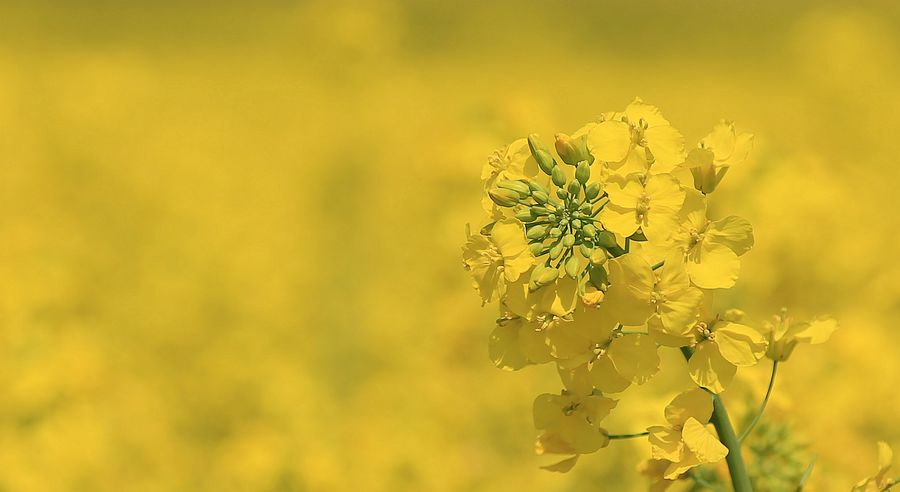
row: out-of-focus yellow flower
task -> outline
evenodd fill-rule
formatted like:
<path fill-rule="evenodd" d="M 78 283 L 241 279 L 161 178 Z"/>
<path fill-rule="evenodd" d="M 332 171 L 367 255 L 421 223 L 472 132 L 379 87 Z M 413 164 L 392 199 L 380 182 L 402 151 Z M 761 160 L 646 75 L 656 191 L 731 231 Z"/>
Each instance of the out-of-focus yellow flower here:
<path fill-rule="evenodd" d="M 540 328 L 540 322 L 527 320 L 517 316 L 503 316 L 497 320 L 497 325 L 491 333 L 489 341 L 489 354 L 491 359 L 498 368 L 509 370 L 518 370 L 528 365 L 549 362 L 552 358 L 544 333 Z"/>
<path fill-rule="evenodd" d="M 616 405 L 616 401 L 600 395 L 578 396 L 564 392 L 560 394 L 541 394 L 534 401 L 533 410 L 534 426 L 543 433 L 536 440 L 536 451 L 540 454 L 570 454 L 575 456 L 545 468 L 554 471 L 566 472 L 577 462 L 577 455 L 592 453 L 608 445 L 609 441 L 608 432 L 598 425 Z"/>
<path fill-rule="evenodd" d="M 498 181 L 507 180 L 515 180 L 534 177 L 538 175 L 539 171 L 537 163 L 531 155 L 526 139 L 522 138 L 511 143 L 503 149 L 495 150 L 489 157 L 483 168 L 481 177 L 483 184 L 484 193 L 482 199 L 482 205 L 485 211 L 493 214 L 497 211 L 495 205 L 488 194 L 495 186 Z"/>
<path fill-rule="evenodd" d="M 647 492 L 663 492 L 669 488 L 676 481 L 665 478 L 666 471 L 672 463 L 666 460 L 650 459 L 642 462 L 637 466 L 637 471 L 646 477 L 650 480 L 650 485 Z"/>
<path fill-rule="evenodd" d="M 878 442 L 878 471 L 872 476 L 862 480 L 853 487 L 851 492 L 883 492 L 896 485 L 898 481 L 889 477 L 888 472 L 892 466 L 893 456 L 893 451 L 887 443 L 883 442 Z"/>
<path fill-rule="evenodd" d="M 582 349 L 568 353 L 572 356 L 557 361 L 560 376 L 567 389 L 575 394 L 590 395 L 595 388 L 605 393 L 621 392 L 632 383 L 641 384 L 647 381 L 658 371 L 660 361 L 657 351 L 657 345 L 650 336 L 639 334 L 624 334 L 615 328 L 617 324 L 606 305 L 601 303 L 598 307 L 585 306 L 575 311 L 571 328 L 583 334 L 581 339 Z"/>
<path fill-rule="evenodd" d="M 692 354 L 688 362 L 690 376 L 698 385 L 716 393 L 722 392 L 732 380 L 738 367 L 753 366 L 766 354 L 767 340 L 755 329 L 745 325 L 725 320 L 717 316 L 711 318 L 707 315 L 702 315 L 691 331 L 695 341 Z"/>
<path fill-rule="evenodd" d="M 678 224 L 678 214 L 684 203 L 685 193 L 676 179 L 668 174 L 641 175 L 609 183 L 606 189 L 610 200 L 599 215 L 605 228 L 624 237 L 630 236 L 640 229 L 651 243 L 660 243 L 666 241 L 676 229 Z"/>
<path fill-rule="evenodd" d="M 622 113 L 606 113 L 603 120 L 588 131 L 587 145 L 595 159 L 609 163 L 610 167 L 624 175 L 636 172 L 668 173 L 684 161 L 684 138 L 661 114 L 658 108 L 644 103 L 640 98 L 636 98 Z"/>
<path fill-rule="evenodd" d="M 664 460 L 669 463 L 663 475 L 665 479 L 674 480 L 691 468 L 704 464 L 718 462 L 728 454 L 728 450 L 705 425 L 709 422 L 713 409 L 711 396 L 700 388 L 684 392 L 675 397 L 665 409 L 665 416 L 669 426 L 652 426 L 648 428 L 650 445 L 653 459 Z"/>
<path fill-rule="evenodd" d="M 673 246 L 684 251 L 686 269 L 692 282 L 699 287 L 706 289 L 730 288 L 735 284 L 740 270 L 740 256 L 750 250 L 754 242 L 752 228 L 748 221 L 736 216 L 731 216 L 715 221 L 710 221 L 707 217 L 707 207 L 706 198 L 697 191 L 687 190 L 683 209 L 680 214 L 682 218 L 681 224 L 672 237 Z"/>
<path fill-rule="evenodd" d="M 701 140 L 698 147 L 690 151 L 683 166 L 691 170 L 695 188 L 705 194 L 712 193 L 724 177 L 730 166 L 742 163 L 747 157 L 752 147 L 753 135 L 748 133 L 736 134 L 733 123 L 724 120 L 715 126 L 712 132 Z"/>
<path fill-rule="evenodd" d="M 468 239 L 463 248 L 464 265 L 473 277 L 475 287 L 485 303 L 492 301 L 505 293 L 507 283 L 516 281 L 532 266 L 534 259 L 528 247 L 523 224 L 513 219 L 504 219 L 494 224 L 487 235 L 467 233 Z"/>
<path fill-rule="evenodd" d="M 609 261 L 610 287 L 603 302 L 609 305 L 616 319 L 625 326 L 638 326 L 644 324 L 652 316 L 657 317 L 662 326 L 675 331 L 684 330 L 695 320 L 697 309 L 703 298 L 702 291 L 691 285 L 683 263 L 678 256 L 671 257 L 658 271 L 654 271 L 649 262 L 637 253 L 630 253 Z"/>
<path fill-rule="evenodd" d="M 789 358 L 798 343 L 820 344 L 825 342 L 838 327 L 837 321 L 829 317 L 819 317 L 810 321 L 798 322 L 787 316 L 785 311 L 778 315 L 774 315 L 770 321 L 764 322 L 759 330 L 765 338 L 769 344 L 766 356 L 775 361 L 784 362 Z"/>

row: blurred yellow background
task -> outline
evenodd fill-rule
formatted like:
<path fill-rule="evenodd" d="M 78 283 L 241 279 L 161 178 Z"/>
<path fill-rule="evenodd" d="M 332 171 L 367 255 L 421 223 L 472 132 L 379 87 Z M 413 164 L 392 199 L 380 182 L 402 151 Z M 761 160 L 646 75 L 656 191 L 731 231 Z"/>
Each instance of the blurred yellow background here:
<path fill-rule="evenodd" d="M 714 213 L 744 215 L 754 224 L 757 241 L 731 299 L 759 320 L 788 305 L 798 316 L 831 313 L 843 326 L 825 346 L 802 347 L 780 371 L 768 418 L 787 422 L 818 459 L 810 490 L 841 491 L 875 469 L 875 440 L 900 445 L 900 263 L 893 256 L 900 247 L 897 183 L 900 179 L 900 8 L 896 2 L 480 2 L 378 1 L 364 2 L 48 2 L 0 2 L 0 470 L 0 491 L 632 491 L 646 487 L 633 468 L 648 453 L 645 441 L 621 441 L 585 459 L 568 476 L 543 472 L 534 453 L 530 409 L 534 395 L 559 389 L 551 367 L 506 373 L 492 367 L 485 348 L 496 310 L 482 307 L 459 260 L 465 223 L 480 221 L 480 169 L 490 151 L 530 132 L 572 131 L 604 111 L 620 110 L 636 96 L 658 106 L 692 144 L 722 118 L 736 119 L 738 130 L 757 134 L 750 162 L 730 172 L 716 198 Z M 681 388 L 660 386 L 619 405 L 609 424 L 612 431 L 636 431 L 661 420 L 663 403 Z M 744 386 L 725 396 L 737 421 L 766 384 L 766 366 L 742 371 Z"/>

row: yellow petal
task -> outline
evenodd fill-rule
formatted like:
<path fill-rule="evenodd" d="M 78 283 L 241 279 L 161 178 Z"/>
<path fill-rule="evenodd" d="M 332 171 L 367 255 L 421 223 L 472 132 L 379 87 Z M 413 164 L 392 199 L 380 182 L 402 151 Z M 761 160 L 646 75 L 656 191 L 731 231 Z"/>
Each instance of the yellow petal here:
<path fill-rule="evenodd" d="M 652 164 L 651 169 L 654 173 L 668 173 L 684 161 L 684 138 L 682 134 L 672 126 L 664 125 L 649 127 L 644 133 L 644 137 L 647 145 L 655 158 L 655 162 Z"/>
<path fill-rule="evenodd" d="M 893 461 L 893 452 L 890 446 L 886 442 L 880 441 L 877 443 L 878 449 L 878 453 L 879 473 L 883 473 L 888 470 L 891 466 Z"/>
<path fill-rule="evenodd" d="M 550 454 L 571 454 L 576 453 L 574 449 L 558 432 L 545 432 L 539 436 L 535 443 L 535 451 L 537 455 Z"/>
<path fill-rule="evenodd" d="M 554 428 L 559 424 L 563 416 L 562 408 L 567 403 L 560 396 L 546 393 L 536 397 L 533 403 L 533 420 L 536 429 L 541 430 Z"/>
<path fill-rule="evenodd" d="M 683 445 L 681 432 L 675 430 L 670 427 L 660 426 L 652 426 L 647 429 L 649 433 L 649 441 L 651 448 L 652 458 L 673 461 L 679 461 L 681 458 Z"/>
<path fill-rule="evenodd" d="M 590 353 L 594 344 L 586 332 L 580 329 L 576 323 L 559 319 L 547 324 L 545 330 L 547 340 L 550 347 L 551 354 L 558 359 L 567 359 L 572 358 L 584 353 Z"/>
<path fill-rule="evenodd" d="M 518 317 L 518 319 L 506 321 L 498 324 L 491 333 L 489 341 L 489 354 L 492 361 L 498 368 L 506 370 L 517 370 L 523 368 L 529 363 L 522 351 L 519 341 L 519 331 L 525 321 Z"/>
<path fill-rule="evenodd" d="M 617 338 L 611 342 L 608 348 L 608 356 L 621 376 L 637 384 L 642 384 L 649 380 L 659 369 L 660 360 L 655 341 L 648 335 L 632 334 Z"/>
<path fill-rule="evenodd" d="M 554 472 L 562 473 L 566 473 L 572 469 L 579 459 L 579 455 L 575 455 L 571 457 L 550 465 L 541 466 L 540 468 L 546 470 Z"/>
<path fill-rule="evenodd" d="M 582 415 L 588 418 L 593 424 L 597 424 L 608 416 L 611 410 L 617 406 L 617 401 L 608 397 L 597 395 L 591 395 L 581 399 L 577 412 Z"/>
<path fill-rule="evenodd" d="M 734 286 L 737 280 L 741 265 L 741 261 L 736 253 L 724 245 L 715 243 L 705 239 L 701 244 L 694 247 L 687 255 L 686 268 L 694 284 L 701 288 L 708 289 L 725 289 Z"/>
<path fill-rule="evenodd" d="M 581 454 L 585 454 L 592 453 L 607 445 L 609 441 L 608 435 L 599 428 L 590 424 L 582 417 L 574 415 L 563 417 L 559 432 L 566 441 L 570 443 L 575 452 Z"/>
<path fill-rule="evenodd" d="M 715 155 L 716 162 L 725 162 L 731 157 L 735 147 L 736 139 L 733 123 L 723 120 L 713 128 L 711 133 L 701 140 L 704 147 L 712 150 Z"/>
<path fill-rule="evenodd" d="M 572 369 L 568 369 L 562 366 L 558 366 L 558 372 L 565 388 L 575 395 L 581 397 L 587 396 L 592 394 L 594 387 L 588 368 L 588 364 L 582 364 Z"/>
<path fill-rule="evenodd" d="M 621 323 L 628 326 L 641 326 L 654 311 L 650 301 L 655 279 L 651 266 L 641 257 L 632 253 L 614 259 L 608 262 L 609 270 L 610 285 L 603 303 L 609 307 L 614 318 Z"/>
<path fill-rule="evenodd" d="M 607 193 L 611 204 L 624 208 L 634 210 L 639 199 L 644 192 L 644 188 L 639 182 L 634 179 L 625 179 L 627 180 L 612 182 L 605 190 Z"/>
<path fill-rule="evenodd" d="M 706 240 L 712 242 L 725 245 L 738 255 L 742 255 L 751 249 L 754 243 L 753 233 L 751 224 L 745 219 L 735 216 L 731 216 L 715 221 L 710 224 L 706 233 Z"/>
<path fill-rule="evenodd" d="M 625 390 L 630 386 L 631 382 L 620 375 L 613 364 L 609 357 L 601 356 L 591 365 L 589 376 L 594 387 L 605 393 L 618 393 Z"/>
<path fill-rule="evenodd" d="M 732 364 L 722 357 L 715 343 L 707 340 L 698 344 L 688 363 L 690 377 L 700 386 L 706 388 L 715 393 L 721 393 L 732 380 L 736 372 L 736 366 Z"/>
<path fill-rule="evenodd" d="M 624 114 L 632 124 L 638 124 L 641 119 L 645 120 L 648 126 L 652 127 L 660 125 L 669 125 L 669 122 L 662 115 L 658 107 L 645 103 L 641 98 L 637 97 L 624 109 Z"/>
<path fill-rule="evenodd" d="M 681 460 L 673 463 L 669 465 L 665 472 L 664 478 L 671 480 L 674 480 L 692 468 L 700 465 L 701 464 L 696 455 L 690 452 L 686 452 Z"/>
<path fill-rule="evenodd" d="M 648 321 L 647 325 L 650 336 L 659 344 L 664 346 L 677 348 L 691 345 L 694 341 L 694 337 L 687 328 L 684 332 L 679 332 L 667 329 L 663 325 L 661 319 L 658 315 L 653 315 Z M 685 328 L 689 327 L 685 324 Z"/>
<path fill-rule="evenodd" d="M 587 145 L 590 152 L 596 160 L 608 162 L 618 162 L 624 160 L 632 145 L 632 139 L 630 126 L 626 123 L 619 121 L 605 121 L 598 124 L 589 131 L 587 138 Z"/>
<path fill-rule="evenodd" d="M 685 423 L 682 432 L 682 436 L 685 444 L 694 454 L 700 463 L 715 463 L 723 459 L 728 453 L 728 448 L 723 445 L 706 427 L 695 419 L 689 418 Z"/>
<path fill-rule="evenodd" d="M 608 204 L 600 213 L 599 217 L 603 225 L 606 229 L 624 237 L 632 236 L 639 226 L 634 208 L 625 208 L 612 204 Z"/>
<path fill-rule="evenodd" d="M 751 366 L 764 356 L 767 346 L 767 341 L 758 331 L 748 326 L 735 323 L 726 322 L 719 324 L 714 328 L 715 342 L 721 354 L 727 361 L 736 366 Z"/>
<path fill-rule="evenodd" d="M 665 409 L 665 414 L 667 421 L 673 425 L 679 426 L 683 426 L 688 419 L 694 419 L 702 423 L 708 422 L 712 414 L 713 410 L 712 397 L 703 389 L 697 388 L 679 394 L 669 403 Z"/>
<path fill-rule="evenodd" d="M 806 323 L 801 323 L 791 326 L 789 333 L 785 336 L 792 337 L 799 341 L 814 344 L 822 343 L 828 340 L 833 332 L 839 327 L 835 319 L 827 317 L 818 318 Z"/>

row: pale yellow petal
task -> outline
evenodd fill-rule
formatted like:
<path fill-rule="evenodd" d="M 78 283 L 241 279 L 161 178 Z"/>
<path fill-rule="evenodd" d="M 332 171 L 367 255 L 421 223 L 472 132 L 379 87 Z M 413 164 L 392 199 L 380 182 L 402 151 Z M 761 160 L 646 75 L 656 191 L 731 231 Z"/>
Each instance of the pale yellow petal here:
<path fill-rule="evenodd" d="M 636 384 L 642 384 L 649 380 L 659 369 L 660 360 L 655 342 L 649 335 L 631 334 L 613 339 L 608 348 L 608 355 L 620 375 Z"/>
<path fill-rule="evenodd" d="M 608 262 L 609 268 L 610 287 L 603 302 L 609 307 L 615 319 L 626 326 L 635 326 L 642 325 L 653 312 L 653 307 L 650 302 L 655 280 L 651 266 L 641 257 L 635 254 L 627 254 Z"/>
<path fill-rule="evenodd" d="M 679 461 L 681 458 L 683 445 L 681 433 L 669 427 L 661 426 L 652 426 L 647 429 L 650 434 L 648 436 L 651 449 L 651 454 L 652 458 L 673 461 Z"/>
<path fill-rule="evenodd" d="M 618 393 L 623 391 L 630 386 L 631 382 L 620 375 L 613 364 L 609 357 L 601 356 L 591 365 L 589 376 L 594 387 L 605 393 Z"/>
<path fill-rule="evenodd" d="M 706 388 L 715 393 L 721 393 L 733 380 L 737 367 L 722 357 L 715 343 L 705 340 L 697 345 L 688 363 L 689 372 L 692 379 L 700 386 Z"/>
<path fill-rule="evenodd" d="M 580 455 L 575 455 L 571 457 L 550 465 L 541 466 L 540 468 L 549 471 L 561 473 L 566 473 L 572 469 L 575 465 L 579 459 Z"/>
<path fill-rule="evenodd" d="M 684 161 L 684 138 L 682 134 L 672 126 L 664 125 L 652 126 L 644 131 L 644 138 L 655 159 L 651 167 L 651 171 L 655 173 L 668 173 Z"/>
<path fill-rule="evenodd" d="M 621 236 L 626 237 L 631 236 L 637 230 L 639 226 L 634 208 L 625 208 L 612 204 L 608 204 L 601 212 L 599 216 L 601 222 L 606 229 Z"/>
<path fill-rule="evenodd" d="M 696 388 L 680 393 L 670 402 L 665 409 L 665 416 L 668 422 L 673 425 L 682 426 L 689 419 L 695 419 L 702 423 L 708 422 L 713 412 L 713 407 L 711 395 L 703 389 Z"/>
<path fill-rule="evenodd" d="M 624 160 L 632 145 L 632 138 L 630 126 L 626 123 L 619 121 L 605 121 L 598 124 L 590 130 L 587 136 L 587 145 L 590 152 L 596 160 L 610 162 L 618 162 Z"/>
<path fill-rule="evenodd" d="M 489 341 L 489 354 L 492 361 L 498 368 L 506 370 L 517 370 L 523 368 L 529 363 L 521 348 L 519 341 L 519 331 L 522 327 L 524 321 L 520 318 L 499 323 L 491 333 Z"/>
<path fill-rule="evenodd" d="M 741 265 L 740 259 L 734 251 L 723 245 L 704 240 L 701 244 L 694 247 L 687 255 L 686 268 L 691 280 L 698 287 L 706 289 L 724 289 L 732 287 L 737 281 Z"/>
<path fill-rule="evenodd" d="M 716 243 L 725 245 L 738 255 L 742 255 L 751 249 L 754 243 L 753 231 L 751 225 L 746 219 L 735 216 L 730 216 L 725 218 L 715 221 L 710 224 L 706 233 L 706 240 Z"/>
<path fill-rule="evenodd" d="M 767 346 L 767 341 L 758 331 L 748 326 L 736 323 L 725 322 L 716 325 L 714 329 L 715 341 L 720 353 L 727 361 L 736 366 L 751 366 L 764 356 Z"/>
<path fill-rule="evenodd" d="M 821 317 L 806 323 L 800 323 L 791 326 L 787 335 L 799 341 L 814 344 L 824 343 L 838 327 L 837 320 L 827 317 Z"/>
<path fill-rule="evenodd" d="M 637 97 L 624 109 L 624 114 L 630 123 L 637 125 L 642 118 L 649 127 L 661 125 L 669 125 L 669 122 L 662 115 L 658 107 L 645 103 L 641 98 Z"/>
<path fill-rule="evenodd" d="M 682 436 L 685 444 L 693 453 L 701 463 L 715 463 L 725 458 L 728 453 L 728 448 L 723 445 L 703 424 L 690 417 L 685 423 L 682 432 Z"/>
<path fill-rule="evenodd" d="M 560 396 L 546 393 L 536 397 L 533 403 L 533 420 L 535 428 L 540 430 L 553 428 L 559 424 L 563 416 L 562 409 L 565 403 Z"/>

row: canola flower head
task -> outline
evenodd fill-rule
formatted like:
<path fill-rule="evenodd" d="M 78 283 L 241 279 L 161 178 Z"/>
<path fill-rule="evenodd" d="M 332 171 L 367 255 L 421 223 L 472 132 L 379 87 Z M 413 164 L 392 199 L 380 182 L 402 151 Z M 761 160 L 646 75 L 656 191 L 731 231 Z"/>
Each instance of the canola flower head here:
<path fill-rule="evenodd" d="M 607 112 L 572 133 L 556 132 L 550 145 L 533 133 L 493 153 L 482 172 L 485 224 L 476 235 L 468 231 L 462 259 L 483 302 L 497 302 L 500 314 L 488 340 L 488 356 L 497 368 L 513 372 L 537 364 L 553 364 L 564 389 L 557 394 L 543 393 L 534 400 L 533 415 L 539 434 L 534 448 L 538 454 L 562 455 L 563 459 L 542 468 L 563 474 L 574 467 L 582 455 L 600 451 L 613 440 L 648 435 L 652 457 L 640 469 L 652 479 L 651 490 L 663 490 L 679 479 L 706 480 L 696 468 L 722 461 L 738 440 L 711 430 L 711 421 L 719 431 L 722 422 L 712 404 L 736 377 L 739 368 L 753 366 L 766 356 L 784 362 L 798 342 L 822 343 L 837 326 L 827 317 L 797 324 L 783 315 L 761 326 L 750 326 L 743 312 L 733 308 L 713 309 L 713 292 L 731 288 L 740 280 L 741 258 L 754 247 L 754 228 L 739 216 L 709 217 L 711 195 L 732 165 L 743 163 L 752 147 L 752 135 L 737 132 L 731 122 L 722 121 L 687 154 L 682 134 L 653 106 L 637 98 L 621 112 Z M 683 370 L 696 387 L 675 397 L 665 409 L 666 424 L 648 427 L 646 433 L 616 435 L 600 425 L 618 402 L 607 395 L 620 395 L 633 385 L 645 384 L 660 371 L 660 350 L 680 349 L 687 360 Z"/>

